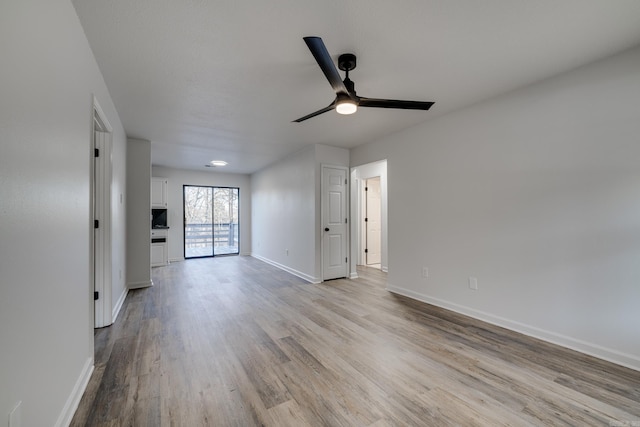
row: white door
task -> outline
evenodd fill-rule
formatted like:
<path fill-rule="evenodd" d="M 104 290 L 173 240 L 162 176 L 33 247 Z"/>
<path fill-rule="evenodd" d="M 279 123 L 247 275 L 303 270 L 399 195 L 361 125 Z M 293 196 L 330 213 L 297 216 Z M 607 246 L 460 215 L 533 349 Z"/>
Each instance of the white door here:
<path fill-rule="evenodd" d="M 323 280 L 346 277 L 348 268 L 347 247 L 347 239 L 348 231 L 346 202 L 347 198 L 347 168 L 323 166 L 322 171 L 322 240 Z"/>
<path fill-rule="evenodd" d="M 380 176 L 366 180 L 366 215 L 365 219 L 366 225 L 366 265 L 381 264 L 381 195 Z"/>

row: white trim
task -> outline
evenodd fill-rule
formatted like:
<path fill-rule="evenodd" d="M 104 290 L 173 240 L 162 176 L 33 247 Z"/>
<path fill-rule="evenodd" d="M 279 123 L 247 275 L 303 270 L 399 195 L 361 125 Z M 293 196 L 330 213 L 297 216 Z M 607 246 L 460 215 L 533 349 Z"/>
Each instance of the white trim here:
<path fill-rule="evenodd" d="M 112 290 L 112 270 L 113 266 L 112 253 L 112 231 L 111 227 L 112 215 L 112 206 L 111 202 L 112 192 L 112 137 L 113 129 L 96 96 L 92 93 L 91 130 L 91 161 L 90 165 L 91 182 L 90 243 L 91 247 L 90 282 L 93 287 L 90 294 L 93 298 L 95 290 L 99 292 L 99 300 L 90 299 L 94 315 L 93 328 L 108 326 L 113 323 Z M 93 225 L 95 219 L 100 220 L 100 228 L 96 231 Z M 100 148 L 100 157 L 96 159 L 94 153 L 95 148 Z M 104 137 L 97 138 L 98 132 Z"/>
<path fill-rule="evenodd" d="M 169 263 L 177 262 L 181 262 L 185 261 L 185 258 L 183 257 L 179 257 L 177 258 L 171 258 L 169 259 Z"/>
<path fill-rule="evenodd" d="M 127 286 L 129 290 L 134 289 L 138 289 L 153 286 L 153 282 L 154 281 L 150 280 L 149 281 L 135 282 L 131 282 L 127 284 Z"/>
<path fill-rule="evenodd" d="M 448 301 L 432 297 L 410 290 L 387 284 L 388 291 L 443 308 L 495 325 L 532 337 L 573 350 L 635 370 L 640 371 L 640 359 L 636 356 L 570 337 L 552 332 L 505 318 Z"/>
<path fill-rule="evenodd" d="M 366 239 L 367 239 L 366 232 L 366 223 L 364 220 L 367 214 L 367 194 L 365 189 L 367 188 L 367 178 L 363 178 L 359 180 L 358 195 L 358 216 L 357 221 L 358 245 L 359 249 L 358 256 L 358 264 L 366 266 L 367 264 L 367 259 L 365 249 L 367 248 Z"/>
<path fill-rule="evenodd" d="M 115 305 L 112 312 L 112 323 L 115 322 L 124 302 L 128 294 L 129 289 L 124 289 L 121 295 Z"/>
<path fill-rule="evenodd" d="M 99 228 L 94 230 L 96 237 L 94 241 L 95 254 L 94 265 L 95 290 L 99 292 L 99 299 L 95 301 L 95 328 L 104 327 L 112 324 L 112 286 L 112 231 L 111 227 L 112 217 L 111 191 L 112 183 L 112 133 L 94 130 L 94 147 L 100 150 L 100 157 L 94 158 L 95 162 L 94 176 L 96 193 L 94 196 L 95 204 L 94 219 L 98 219 L 100 224 Z"/>
<path fill-rule="evenodd" d="M 314 277 L 291 268 L 256 254 L 251 254 L 250 256 L 271 265 L 276 267 L 289 273 L 301 278 L 314 284 L 322 283 L 322 280 L 320 278 Z"/>
<path fill-rule="evenodd" d="M 86 389 L 94 369 L 94 361 L 93 357 L 89 357 L 86 362 L 64 406 L 55 424 L 55 427 L 69 426 L 77 409 L 81 399 Z"/>
<path fill-rule="evenodd" d="M 110 124 L 106 115 L 103 111 L 95 95 L 92 95 L 93 103 L 93 107 L 95 111 L 98 115 L 103 124 L 106 128 L 106 132 L 111 133 L 113 132 L 113 128 Z M 92 113 L 92 121 L 93 119 L 93 111 Z"/>
<path fill-rule="evenodd" d="M 359 221 L 360 216 L 359 211 L 360 208 L 358 198 L 360 181 L 357 177 L 357 172 L 356 168 L 351 168 L 349 174 L 350 183 L 349 204 L 351 223 L 349 228 L 350 238 L 349 242 L 350 242 L 349 248 L 350 260 L 349 264 L 350 278 L 357 278 L 357 266 L 360 262 L 358 251 L 359 247 L 357 243 L 359 238 L 359 232 L 357 224 L 353 221 Z"/>

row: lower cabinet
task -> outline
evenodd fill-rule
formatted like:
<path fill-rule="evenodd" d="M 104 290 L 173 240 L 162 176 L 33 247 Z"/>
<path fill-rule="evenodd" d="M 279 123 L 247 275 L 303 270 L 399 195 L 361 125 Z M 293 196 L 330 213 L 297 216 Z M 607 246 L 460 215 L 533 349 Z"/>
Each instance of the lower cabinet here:
<path fill-rule="evenodd" d="M 168 264 L 168 255 L 167 246 L 166 242 L 162 243 L 151 243 L 151 267 L 163 266 Z"/>
<path fill-rule="evenodd" d="M 152 230 L 151 235 L 151 267 L 164 266 L 168 264 L 168 255 L 167 230 Z"/>

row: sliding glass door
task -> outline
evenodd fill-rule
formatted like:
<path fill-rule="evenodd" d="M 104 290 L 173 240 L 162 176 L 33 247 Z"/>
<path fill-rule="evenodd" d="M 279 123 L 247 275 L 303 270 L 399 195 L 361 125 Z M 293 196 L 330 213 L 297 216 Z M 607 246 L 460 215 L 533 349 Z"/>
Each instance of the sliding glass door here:
<path fill-rule="evenodd" d="M 183 189 L 184 211 L 184 258 L 207 257 L 221 255 L 239 254 L 239 188 L 200 186 L 194 186 L 184 185 Z"/>

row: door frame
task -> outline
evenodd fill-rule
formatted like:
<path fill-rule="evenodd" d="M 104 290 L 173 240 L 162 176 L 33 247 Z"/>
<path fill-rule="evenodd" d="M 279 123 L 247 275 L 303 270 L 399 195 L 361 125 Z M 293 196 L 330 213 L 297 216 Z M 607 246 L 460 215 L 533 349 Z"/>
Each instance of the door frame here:
<path fill-rule="evenodd" d="M 349 168 L 347 167 L 328 164 L 321 164 L 320 167 L 320 217 L 319 232 L 320 238 L 321 280 L 325 281 L 324 274 L 325 266 L 324 245 L 325 209 L 324 211 L 325 196 L 325 186 L 324 179 L 325 169 L 337 169 L 345 171 L 345 190 L 343 194 L 343 203 L 345 212 L 346 224 L 344 238 L 343 251 L 348 260 L 345 263 L 345 272 L 344 277 L 349 277 L 349 268 L 351 256 L 350 253 L 350 236 L 351 222 L 349 204 L 350 197 Z"/>
<path fill-rule="evenodd" d="M 382 267 L 382 180 L 381 176 L 374 176 L 372 177 L 368 177 L 362 180 L 363 196 L 363 203 L 362 216 L 359 223 L 362 228 L 361 254 L 361 265 L 371 265 L 368 258 L 369 256 L 368 250 L 370 246 L 368 230 L 369 224 L 367 220 L 370 216 L 369 211 L 370 208 L 369 203 L 368 181 L 378 178 L 380 189 L 379 209 L 380 211 L 380 242 L 378 250 L 380 251 L 380 262 L 374 264 L 380 264 Z"/>
<path fill-rule="evenodd" d="M 94 94 L 92 101 L 90 166 L 90 240 L 90 266 L 91 302 L 93 314 L 94 329 L 111 325 L 113 321 L 112 304 L 112 248 L 111 229 L 112 169 L 112 137 L 113 129 Z M 96 141 L 96 132 L 102 132 L 107 134 L 104 141 Z M 99 220 L 99 227 L 95 228 L 95 220 Z M 96 149 L 100 150 L 99 156 L 96 157 Z M 98 291 L 98 299 L 94 297 Z"/>
<path fill-rule="evenodd" d="M 350 207 L 353 218 L 357 218 L 358 224 L 351 227 L 351 257 L 349 278 L 358 278 L 357 270 L 357 266 L 364 264 L 363 257 L 364 251 L 361 221 L 364 219 L 364 208 L 363 204 L 364 192 L 364 188 L 366 179 L 380 176 L 381 194 L 381 270 L 388 273 L 388 186 L 387 159 L 352 167 L 350 170 L 351 195 L 350 200 Z"/>
<path fill-rule="evenodd" d="M 182 241 L 183 249 L 183 257 L 185 260 L 190 259 L 207 258 L 225 256 L 240 256 L 240 237 L 242 231 L 240 225 L 240 187 L 205 185 L 183 184 L 182 200 L 183 220 L 183 237 Z M 215 234 L 214 227 L 214 211 L 213 213 L 215 189 L 224 189 L 237 190 L 237 216 L 238 228 L 237 232 L 238 236 L 238 251 L 235 253 L 225 253 L 215 254 L 215 246 L 212 246 L 212 254 L 210 255 L 195 256 L 187 257 L 186 254 L 186 220 L 185 197 L 186 187 L 198 187 L 209 188 L 213 191 L 211 192 L 212 214 L 212 233 Z M 212 234 L 212 238 L 215 245 L 215 238 Z"/>

